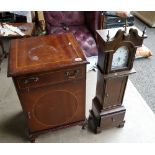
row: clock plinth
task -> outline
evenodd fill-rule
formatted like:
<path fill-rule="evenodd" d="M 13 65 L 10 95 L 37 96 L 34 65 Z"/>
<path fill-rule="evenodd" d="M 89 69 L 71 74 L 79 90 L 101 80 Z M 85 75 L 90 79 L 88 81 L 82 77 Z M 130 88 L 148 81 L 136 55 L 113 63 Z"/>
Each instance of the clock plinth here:
<path fill-rule="evenodd" d="M 139 36 L 138 31 L 132 28 L 128 31 L 128 34 L 124 31 L 120 29 L 116 30 L 116 35 L 112 38 L 107 40 L 103 37 L 108 33 L 109 30 L 97 30 L 97 44 L 99 53 L 98 54 L 98 61 L 97 65 L 98 69 L 97 77 L 96 94 L 92 102 L 92 108 L 90 111 L 88 122 L 88 126 L 93 132 L 98 133 L 105 129 L 113 127 L 123 127 L 125 122 L 124 118 L 126 110 L 123 104 L 123 100 L 127 82 L 129 74 L 135 73 L 133 67 L 133 63 L 135 58 L 135 54 L 137 47 L 141 46 L 143 42 L 143 39 L 147 37 L 143 35 Z"/>
<path fill-rule="evenodd" d="M 124 106 L 122 106 L 109 110 L 102 110 L 102 107 L 101 109 L 100 104 L 98 100 L 96 99 L 98 98 L 94 98 L 92 101 L 92 110 L 90 110 L 90 113 L 88 121 L 88 125 L 91 130 L 95 133 L 99 133 L 100 132 L 104 129 L 107 129 L 113 127 L 123 127 L 125 122 L 124 118 L 126 110 Z"/>

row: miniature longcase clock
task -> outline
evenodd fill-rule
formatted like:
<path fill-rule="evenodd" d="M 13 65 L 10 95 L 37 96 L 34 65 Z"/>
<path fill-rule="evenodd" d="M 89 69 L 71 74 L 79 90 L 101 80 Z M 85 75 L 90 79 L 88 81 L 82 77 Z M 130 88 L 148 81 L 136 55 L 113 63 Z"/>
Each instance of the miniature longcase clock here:
<path fill-rule="evenodd" d="M 126 110 L 122 104 L 124 95 L 129 74 L 135 73 L 134 69 L 132 68 L 135 57 L 136 48 L 142 45 L 144 38 L 146 38 L 145 31 L 141 32 L 134 28 L 125 27 L 121 29 L 115 28 L 116 29 L 97 30 L 97 38 L 98 52 L 99 50 L 98 57 L 98 64 L 97 62 L 98 71 L 97 76 L 96 95 L 92 101 L 92 110 L 91 108 L 88 121 L 88 125 L 90 129 L 97 133 L 106 128 L 113 127 L 124 127 L 124 118 Z"/>

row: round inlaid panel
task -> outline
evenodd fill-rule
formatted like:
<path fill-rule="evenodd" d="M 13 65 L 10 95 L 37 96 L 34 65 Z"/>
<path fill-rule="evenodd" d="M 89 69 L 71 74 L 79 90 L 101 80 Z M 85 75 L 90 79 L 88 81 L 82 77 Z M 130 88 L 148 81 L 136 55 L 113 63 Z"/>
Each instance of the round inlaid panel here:
<path fill-rule="evenodd" d="M 46 59 L 46 61 L 49 59 L 51 59 L 51 55 L 55 54 L 57 51 L 58 50 L 54 47 L 50 45 L 46 45 L 42 44 L 43 45 L 40 45 L 30 49 L 29 52 L 29 59 L 33 61 L 41 61 L 45 59 Z"/>
<path fill-rule="evenodd" d="M 69 92 L 65 91 L 54 91 L 50 93 L 44 95 L 40 98 L 39 99 L 35 105 L 33 110 L 35 117 L 39 122 L 39 123 L 50 126 L 58 126 L 62 124 L 66 123 L 73 119 L 73 118 L 76 113 L 78 103 L 75 96 Z"/>

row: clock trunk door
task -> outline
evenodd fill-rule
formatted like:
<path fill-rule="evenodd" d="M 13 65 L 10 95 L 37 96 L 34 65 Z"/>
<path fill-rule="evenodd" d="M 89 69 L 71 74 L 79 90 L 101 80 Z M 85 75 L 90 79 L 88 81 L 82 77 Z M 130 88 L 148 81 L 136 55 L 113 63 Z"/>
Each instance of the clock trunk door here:
<path fill-rule="evenodd" d="M 128 77 L 118 77 L 116 78 L 111 78 L 106 80 L 106 84 L 105 84 L 106 86 L 104 98 L 103 109 L 107 109 L 117 106 L 121 105 L 122 103 L 123 98 L 126 85 Z"/>

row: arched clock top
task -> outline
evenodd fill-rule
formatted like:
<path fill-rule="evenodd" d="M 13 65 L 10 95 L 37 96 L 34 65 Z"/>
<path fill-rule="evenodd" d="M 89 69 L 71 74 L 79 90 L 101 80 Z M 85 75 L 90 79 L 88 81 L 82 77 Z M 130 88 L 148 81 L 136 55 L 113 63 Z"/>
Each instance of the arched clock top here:
<path fill-rule="evenodd" d="M 118 28 L 102 30 L 97 30 L 97 38 L 98 56 L 98 64 L 97 62 L 98 67 L 103 74 L 107 74 L 115 72 L 119 72 L 128 71 L 132 69 L 136 51 L 137 47 L 142 46 L 143 42 L 143 41 L 146 37 L 145 33 L 145 29 L 143 32 L 139 32 L 136 28 L 130 28 L 128 27 L 125 32 L 124 28 Z"/>
<path fill-rule="evenodd" d="M 131 52 L 135 50 L 136 50 L 136 48 L 133 42 L 129 41 L 123 41 L 121 42 L 115 45 L 117 46 L 114 47 L 114 51 L 120 47 L 122 46 L 126 46 Z"/>
<path fill-rule="evenodd" d="M 109 29 L 101 30 L 97 30 L 97 44 L 99 41 L 101 45 L 102 42 L 104 48 L 104 52 L 110 52 L 119 42 L 128 41 L 133 43 L 135 47 L 138 47 L 142 45 L 143 44 L 143 40 L 148 37 L 146 35 L 146 33 L 145 35 L 146 30 L 145 28 L 143 32 L 140 32 L 142 31 L 136 29 L 135 27 L 131 28 L 128 27 L 126 32 L 123 28 L 117 29 L 119 28 Z"/>

